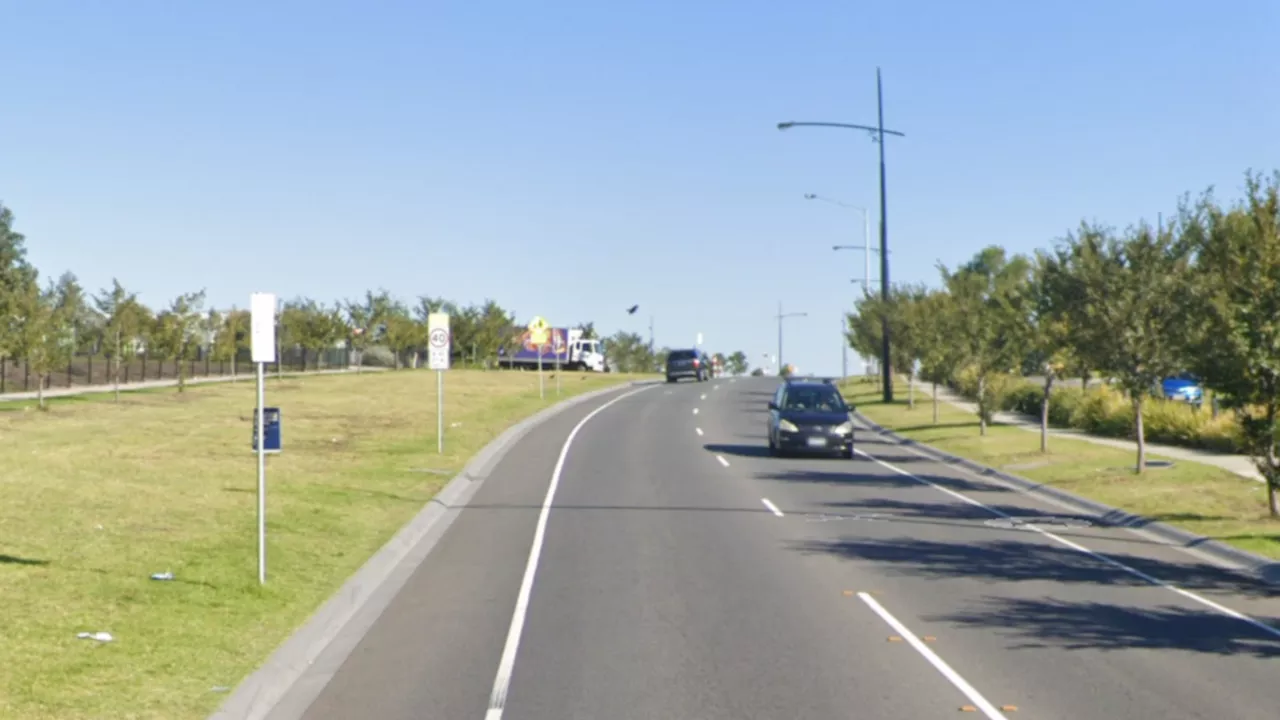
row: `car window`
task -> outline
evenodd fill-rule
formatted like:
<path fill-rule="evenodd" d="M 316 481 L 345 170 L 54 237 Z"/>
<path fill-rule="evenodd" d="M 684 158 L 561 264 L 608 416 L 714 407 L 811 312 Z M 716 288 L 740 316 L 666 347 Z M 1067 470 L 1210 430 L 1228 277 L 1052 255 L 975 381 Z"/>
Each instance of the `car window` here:
<path fill-rule="evenodd" d="M 801 388 L 791 388 L 786 397 L 783 407 L 789 410 L 804 410 L 826 412 L 840 412 L 846 409 L 839 395 L 834 389 L 826 387 L 805 387 Z"/>
<path fill-rule="evenodd" d="M 669 353 L 668 360 L 687 360 L 696 358 L 696 354 L 694 351 L 684 350 L 674 350 Z"/>

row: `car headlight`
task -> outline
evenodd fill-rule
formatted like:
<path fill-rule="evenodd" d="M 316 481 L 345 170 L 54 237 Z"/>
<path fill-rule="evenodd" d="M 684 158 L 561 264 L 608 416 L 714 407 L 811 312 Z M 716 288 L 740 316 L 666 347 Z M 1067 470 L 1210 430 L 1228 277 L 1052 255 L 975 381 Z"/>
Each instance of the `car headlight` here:
<path fill-rule="evenodd" d="M 789 421 L 782 418 L 779 422 L 779 430 L 786 432 L 798 432 L 798 429 L 796 425 Z"/>
<path fill-rule="evenodd" d="M 851 420 L 837 426 L 833 429 L 836 434 L 848 434 L 852 432 L 853 428 L 853 421 Z"/>

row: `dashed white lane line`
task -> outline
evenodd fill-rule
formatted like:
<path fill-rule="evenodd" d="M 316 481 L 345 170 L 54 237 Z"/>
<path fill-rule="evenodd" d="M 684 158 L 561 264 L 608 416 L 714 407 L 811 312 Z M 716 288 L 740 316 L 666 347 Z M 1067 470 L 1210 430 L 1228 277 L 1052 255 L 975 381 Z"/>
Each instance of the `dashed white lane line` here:
<path fill-rule="evenodd" d="M 715 390 L 718 390 L 719 386 L 720 385 L 713 385 L 712 388 L 713 392 Z"/>
<path fill-rule="evenodd" d="M 706 400 L 706 396 L 707 397 L 706 393 L 702 393 L 700 396 L 701 401 L 702 400 Z"/>
<path fill-rule="evenodd" d="M 722 455 L 717 455 L 716 458 L 721 465 L 725 467 L 729 467 L 729 463 Z"/>
<path fill-rule="evenodd" d="M 776 516 L 783 517 L 784 513 L 772 502 L 767 498 L 761 498 L 761 503 Z"/>
<path fill-rule="evenodd" d="M 704 434 L 702 429 L 700 428 L 695 428 L 697 435 L 702 436 Z"/>
<path fill-rule="evenodd" d="M 693 408 L 692 412 L 695 416 L 696 415 L 699 413 L 699 409 L 697 408 Z"/>
<path fill-rule="evenodd" d="M 1141 571 L 1032 524 L 1023 524 L 1022 527 L 1040 534 L 1058 543 L 1139 578 L 1151 584 L 1168 590 L 1229 617 L 1242 621 L 1274 637 L 1280 637 L 1280 629 L 1265 623 L 1192 592 L 1186 590 Z M 996 516 L 1008 519 L 1014 519 L 1010 515 L 958 492 L 917 476 L 860 450 L 854 450 L 859 454 L 894 472 L 940 491 L 970 505 L 980 508 Z"/>
<path fill-rule="evenodd" d="M 857 596 L 888 624 L 934 667 L 968 698 L 968 700 L 990 720 L 1006 720 L 1006 716 L 994 706 L 941 658 L 928 647 L 913 633 L 866 592 L 859 592 Z"/>
<path fill-rule="evenodd" d="M 650 388 L 650 386 L 636 389 L 618 396 L 594 409 L 579 421 L 570 432 L 561 448 L 538 518 L 525 571 L 516 601 L 510 626 L 496 675 L 485 720 L 501 720 L 504 710 L 513 669 L 527 615 L 532 588 L 543 546 L 548 518 L 569 451 L 577 434 L 592 418 L 617 402 Z"/>

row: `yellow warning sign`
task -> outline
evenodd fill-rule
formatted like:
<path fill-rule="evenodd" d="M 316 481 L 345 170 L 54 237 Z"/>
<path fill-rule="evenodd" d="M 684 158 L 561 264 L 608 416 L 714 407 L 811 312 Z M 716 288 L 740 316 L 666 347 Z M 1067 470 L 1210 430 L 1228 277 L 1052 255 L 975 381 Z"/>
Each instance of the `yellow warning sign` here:
<path fill-rule="evenodd" d="M 530 343 L 537 347 L 541 347 L 547 343 L 550 327 L 547 321 L 543 318 L 539 316 L 533 318 L 530 322 L 527 327 Z"/>

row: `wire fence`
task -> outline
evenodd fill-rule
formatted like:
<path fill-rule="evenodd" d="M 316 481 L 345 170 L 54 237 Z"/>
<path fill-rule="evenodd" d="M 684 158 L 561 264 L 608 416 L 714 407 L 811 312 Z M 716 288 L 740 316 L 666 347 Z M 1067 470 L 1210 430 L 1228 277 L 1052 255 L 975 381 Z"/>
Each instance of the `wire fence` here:
<path fill-rule="evenodd" d="M 253 374 L 256 370 L 250 354 L 246 349 L 233 360 L 214 360 L 202 348 L 195 358 L 183 361 L 150 357 L 145 353 L 120 366 L 120 380 L 123 385 L 155 380 L 176 379 L 184 364 L 187 378 L 212 377 Z M 44 376 L 44 389 L 111 385 L 114 381 L 112 360 L 102 355 L 75 355 L 65 368 L 59 368 Z M 267 372 L 349 368 L 351 362 L 350 349 L 331 349 L 318 352 L 297 348 L 280 352 L 279 362 L 266 365 Z M 36 391 L 42 379 L 23 362 L 0 357 L 0 394 Z"/>

